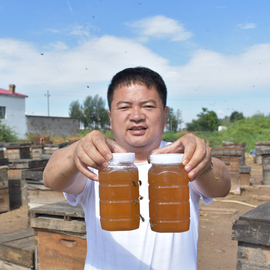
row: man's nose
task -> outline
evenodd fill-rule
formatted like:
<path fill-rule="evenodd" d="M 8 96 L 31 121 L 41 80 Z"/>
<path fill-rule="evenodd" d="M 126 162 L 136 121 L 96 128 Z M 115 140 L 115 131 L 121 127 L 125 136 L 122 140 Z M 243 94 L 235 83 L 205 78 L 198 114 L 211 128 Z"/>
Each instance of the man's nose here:
<path fill-rule="evenodd" d="M 145 117 L 144 113 L 142 112 L 141 108 L 134 108 L 131 110 L 130 119 L 130 120 L 137 121 L 143 120 Z"/>

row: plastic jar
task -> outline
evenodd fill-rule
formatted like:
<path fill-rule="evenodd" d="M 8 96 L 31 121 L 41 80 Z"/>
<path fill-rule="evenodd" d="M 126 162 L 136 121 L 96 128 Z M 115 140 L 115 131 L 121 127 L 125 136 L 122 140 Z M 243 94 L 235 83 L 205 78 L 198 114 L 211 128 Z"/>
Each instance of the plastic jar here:
<path fill-rule="evenodd" d="M 153 164 L 148 173 L 149 193 L 149 210 L 151 230 L 158 232 L 183 232 L 189 230 L 190 220 L 189 188 L 189 180 L 187 172 L 184 170 L 184 166 L 182 163 L 183 154 L 158 154 L 150 156 L 150 162 Z"/>
<path fill-rule="evenodd" d="M 134 165 L 135 157 L 135 153 L 113 153 L 113 158 L 109 162 L 108 168 L 104 168 L 99 171 L 99 187 L 100 209 L 100 220 L 102 229 L 110 231 L 118 231 L 133 230 L 139 228 L 140 217 L 139 198 L 138 171 L 137 167 Z"/>

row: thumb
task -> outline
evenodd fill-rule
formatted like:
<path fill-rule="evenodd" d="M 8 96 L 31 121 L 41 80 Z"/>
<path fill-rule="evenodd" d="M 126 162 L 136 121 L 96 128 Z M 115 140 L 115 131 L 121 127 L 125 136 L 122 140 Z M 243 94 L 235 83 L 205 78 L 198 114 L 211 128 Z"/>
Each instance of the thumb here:
<path fill-rule="evenodd" d="M 107 138 L 106 137 L 106 142 L 112 153 L 124 153 L 128 151 L 121 146 L 115 141 L 111 139 Z"/>

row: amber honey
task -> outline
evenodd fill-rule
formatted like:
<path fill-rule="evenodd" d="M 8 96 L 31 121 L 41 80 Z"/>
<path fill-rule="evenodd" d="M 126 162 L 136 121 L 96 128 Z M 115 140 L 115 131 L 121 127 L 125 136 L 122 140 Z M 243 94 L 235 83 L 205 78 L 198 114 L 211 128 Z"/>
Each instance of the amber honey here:
<path fill-rule="evenodd" d="M 184 169 L 184 166 L 180 163 L 163 164 L 152 163 L 152 167 L 150 169 L 148 174 L 149 192 L 149 205 L 150 225 L 152 230 L 158 232 L 183 232 L 189 230 L 190 220 L 189 190 L 189 179 L 187 174 Z M 166 158 L 162 160 L 166 163 Z"/>
<path fill-rule="evenodd" d="M 112 231 L 116 231 L 133 230 L 139 228 L 140 217 L 139 198 L 138 171 L 134 164 L 120 163 L 122 164 L 109 164 L 109 167 L 99 171 L 99 187 L 100 209 L 100 220 L 102 229 Z"/>

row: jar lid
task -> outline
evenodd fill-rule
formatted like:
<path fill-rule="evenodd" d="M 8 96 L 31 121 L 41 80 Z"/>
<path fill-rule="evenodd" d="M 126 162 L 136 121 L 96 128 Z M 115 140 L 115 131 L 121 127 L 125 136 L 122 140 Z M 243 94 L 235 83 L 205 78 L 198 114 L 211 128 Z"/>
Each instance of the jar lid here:
<path fill-rule="evenodd" d="M 150 155 L 150 162 L 154 164 L 175 164 L 182 163 L 183 155 L 184 154 L 171 153 L 167 153 L 169 154 L 156 154 Z"/>
<path fill-rule="evenodd" d="M 112 159 L 107 162 L 111 163 L 126 162 L 134 162 L 135 160 L 135 153 L 112 153 L 113 157 Z"/>

